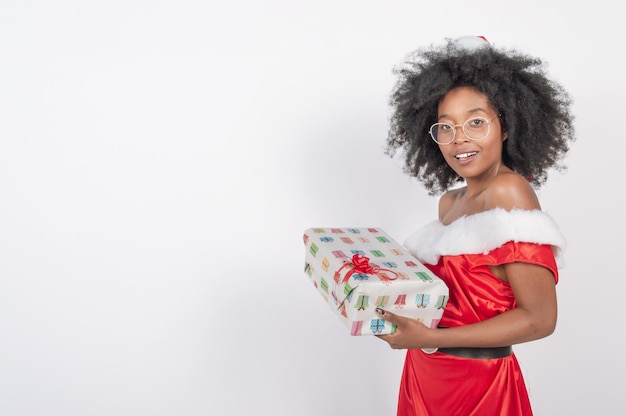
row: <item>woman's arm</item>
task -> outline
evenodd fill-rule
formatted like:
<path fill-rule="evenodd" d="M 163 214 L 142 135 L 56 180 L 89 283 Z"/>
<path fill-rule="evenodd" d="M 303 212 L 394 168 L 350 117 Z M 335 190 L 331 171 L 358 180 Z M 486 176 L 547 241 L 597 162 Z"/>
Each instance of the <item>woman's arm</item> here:
<path fill-rule="evenodd" d="M 397 325 L 397 329 L 394 334 L 378 336 L 390 344 L 393 349 L 447 347 L 494 347 L 512 345 L 539 339 L 550 335 L 554 330 L 557 318 L 557 306 L 554 276 L 550 270 L 541 266 L 525 263 L 511 263 L 504 266 L 510 284 L 516 298 L 516 308 L 484 321 L 477 323 L 454 328 L 438 329 L 431 329 L 415 320 L 384 311 L 381 317 Z"/>

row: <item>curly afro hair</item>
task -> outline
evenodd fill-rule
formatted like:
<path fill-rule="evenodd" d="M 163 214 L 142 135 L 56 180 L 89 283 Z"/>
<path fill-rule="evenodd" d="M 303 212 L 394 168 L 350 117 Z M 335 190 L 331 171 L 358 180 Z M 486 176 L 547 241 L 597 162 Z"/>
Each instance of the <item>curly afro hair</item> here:
<path fill-rule="evenodd" d="M 564 166 L 559 162 L 569 150 L 569 142 L 575 139 L 573 117 L 570 112 L 571 99 L 563 87 L 547 78 L 542 60 L 513 50 L 499 50 L 490 45 L 469 50 L 453 40 L 447 39 L 443 46 L 420 49 L 410 54 L 402 66 L 394 68 L 393 72 L 398 78 L 390 97 L 391 115 L 386 154 L 393 156 L 398 149 L 402 149 L 405 157 L 404 171 L 422 182 L 431 195 L 441 194 L 454 185 L 464 180 L 447 165 L 438 146 L 429 136 L 428 129 L 437 119 L 439 102 L 449 90 L 462 86 L 471 87 L 485 95 L 498 114 L 504 131 L 509 134 L 503 148 L 503 163 L 514 171 L 527 178 L 536 189 L 545 183 L 548 169 L 562 170 Z"/>

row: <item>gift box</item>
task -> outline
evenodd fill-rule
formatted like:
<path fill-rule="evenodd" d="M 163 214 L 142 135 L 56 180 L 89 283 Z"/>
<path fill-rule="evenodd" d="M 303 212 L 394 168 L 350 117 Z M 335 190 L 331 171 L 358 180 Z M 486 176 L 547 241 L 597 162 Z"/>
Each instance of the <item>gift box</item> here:
<path fill-rule="evenodd" d="M 379 306 L 394 313 L 419 320 L 428 327 L 436 327 L 441 317 L 449 295 L 448 289 L 444 282 L 435 275 L 380 228 L 310 228 L 304 231 L 305 257 L 305 273 L 334 312 L 349 329 L 352 336 L 389 334 L 395 332 L 395 325 L 380 318 L 374 310 Z"/>

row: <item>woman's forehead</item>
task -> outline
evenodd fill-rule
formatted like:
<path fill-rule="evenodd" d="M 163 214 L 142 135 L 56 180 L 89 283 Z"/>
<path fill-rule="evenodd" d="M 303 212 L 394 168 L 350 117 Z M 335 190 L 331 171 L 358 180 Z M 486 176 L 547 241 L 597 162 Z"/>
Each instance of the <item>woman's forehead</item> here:
<path fill-rule="evenodd" d="M 438 116 L 471 114 L 478 113 L 487 113 L 493 110 L 486 95 L 471 87 L 458 87 L 448 92 L 440 101 L 438 107 Z"/>

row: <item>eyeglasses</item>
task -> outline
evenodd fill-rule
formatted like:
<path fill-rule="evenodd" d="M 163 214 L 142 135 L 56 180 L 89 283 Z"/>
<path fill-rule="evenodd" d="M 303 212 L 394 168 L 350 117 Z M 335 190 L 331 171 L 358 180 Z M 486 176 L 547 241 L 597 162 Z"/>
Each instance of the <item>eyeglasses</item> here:
<path fill-rule="evenodd" d="M 479 140 L 483 139 L 489 135 L 491 122 L 499 116 L 496 116 L 489 120 L 483 117 L 478 117 L 470 118 L 462 124 L 454 125 L 447 123 L 435 123 L 430 127 L 429 132 L 433 140 L 437 143 L 443 145 L 450 144 L 455 140 L 456 130 L 457 127 L 461 127 L 466 137 L 472 140 Z"/>

